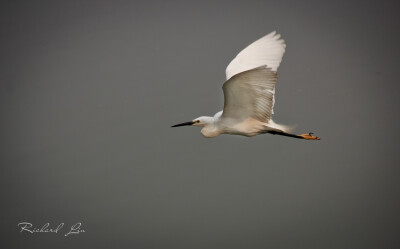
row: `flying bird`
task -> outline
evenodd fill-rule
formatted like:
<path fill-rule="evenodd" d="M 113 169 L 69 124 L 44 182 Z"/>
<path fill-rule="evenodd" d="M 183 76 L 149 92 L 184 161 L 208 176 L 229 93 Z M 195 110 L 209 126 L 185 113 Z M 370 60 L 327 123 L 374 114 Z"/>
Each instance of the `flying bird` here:
<path fill-rule="evenodd" d="M 275 101 L 275 87 L 277 80 L 277 70 L 281 62 L 286 46 L 284 41 L 279 34 L 273 31 L 249 45 L 238 54 L 230 63 L 226 69 L 226 80 L 223 85 L 224 99 L 224 105 L 223 110 L 216 113 L 213 117 L 205 116 L 198 117 L 191 121 L 174 125 L 171 127 L 190 126 L 198 126 L 202 127 L 201 133 L 204 137 L 211 138 L 215 137 L 221 134 L 226 134 L 241 135 L 249 137 L 261 134 L 267 134 L 279 135 L 302 139 L 313 140 L 320 140 L 320 138 L 315 136 L 311 132 L 307 134 L 296 135 L 290 133 L 292 127 L 275 123 L 271 118 Z"/>

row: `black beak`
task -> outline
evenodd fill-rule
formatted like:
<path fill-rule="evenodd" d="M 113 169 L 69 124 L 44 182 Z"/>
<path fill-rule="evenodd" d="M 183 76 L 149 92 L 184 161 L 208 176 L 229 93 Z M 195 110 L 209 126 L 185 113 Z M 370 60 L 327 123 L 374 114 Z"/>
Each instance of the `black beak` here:
<path fill-rule="evenodd" d="M 186 122 L 178 124 L 171 126 L 172 127 L 187 126 L 192 125 L 195 123 L 192 121 L 188 122 Z"/>

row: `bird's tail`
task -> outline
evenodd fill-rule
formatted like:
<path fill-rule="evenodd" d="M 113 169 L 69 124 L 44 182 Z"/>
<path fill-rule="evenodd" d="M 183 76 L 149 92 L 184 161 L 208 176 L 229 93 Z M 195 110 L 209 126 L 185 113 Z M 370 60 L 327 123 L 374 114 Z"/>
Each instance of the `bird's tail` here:
<path fill-rule="evenodd" d="M 290 133 L 297 127 L 294 125 L 284 125 L 275 123 L 272 119 L 270 121 L 269 119 L 268 125 L 273 128 L 279 130 L 280 130 L 286 133 Z"/>

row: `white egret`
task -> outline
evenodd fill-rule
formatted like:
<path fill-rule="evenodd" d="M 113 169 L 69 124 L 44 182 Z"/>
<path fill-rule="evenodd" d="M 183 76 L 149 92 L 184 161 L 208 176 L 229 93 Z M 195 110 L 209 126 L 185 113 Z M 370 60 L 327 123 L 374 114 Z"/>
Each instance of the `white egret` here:
<path fill-rule="evenodd" d="M 230 63 L 226 69 L 226 77 L 227 81 L 223 84 L 224 100 L 224 105 L 223 110 L 217 113 L 212 117 L 202 116 L 188 122 L 178 124 L 171 127 L 187 126 L 186 125 L 203 127 L 201 132 L 204 137 L 210 138 L 215 137 L 221 134 L 228 134 L 241 135 L 250 137 L 260 134 L 270 134 L 287 136 L 301 139 L 314 140 L 320 139 L 311 133 L 299 135 L 291 134 L 289 126 L 277 124 L 271 119 L 273 112 L 274 103 L 275 85 L 277 81 L 277 70 L 281 62 L 286 46 L 284 40 L 274 31 L 254 42 L 241 51 Z"/>

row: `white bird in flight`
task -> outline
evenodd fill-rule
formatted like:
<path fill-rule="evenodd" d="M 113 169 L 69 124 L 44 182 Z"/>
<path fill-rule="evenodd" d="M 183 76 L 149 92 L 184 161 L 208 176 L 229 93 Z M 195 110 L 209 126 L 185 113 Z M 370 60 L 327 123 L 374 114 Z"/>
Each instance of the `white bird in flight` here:
<path fill-rule="evenodd" d="M 241 135 L 250 137 L 260 134 L 266 134 L 281 135 L 295 138 L 311 140 L 319 140 L 320 138 L 312 135 L 313 133 L 299 135 L 291 134 L 289 126 L 277 124 L 271 119 L 275 100 L 274 96 L 275 92 L 275 85 L 277 81 L 277 70 L 281 62 L 286 46 L 285 41 L 279 37 L 281 36 L 274 31 L 254 42 L 241 51 L 230 63 L 226 69 L 226 81 L 223 85 L 224 99 L 224 106 L 222 111 L 216 113 L 213 117 L 202 116 L 190 121 L 171 126 L 174 127 L 185 126 L 187 125 L 203 127 L 201 132 L 204 137 L 210 138 L 215 137 L 221 134 L 228 134 Z"/>

